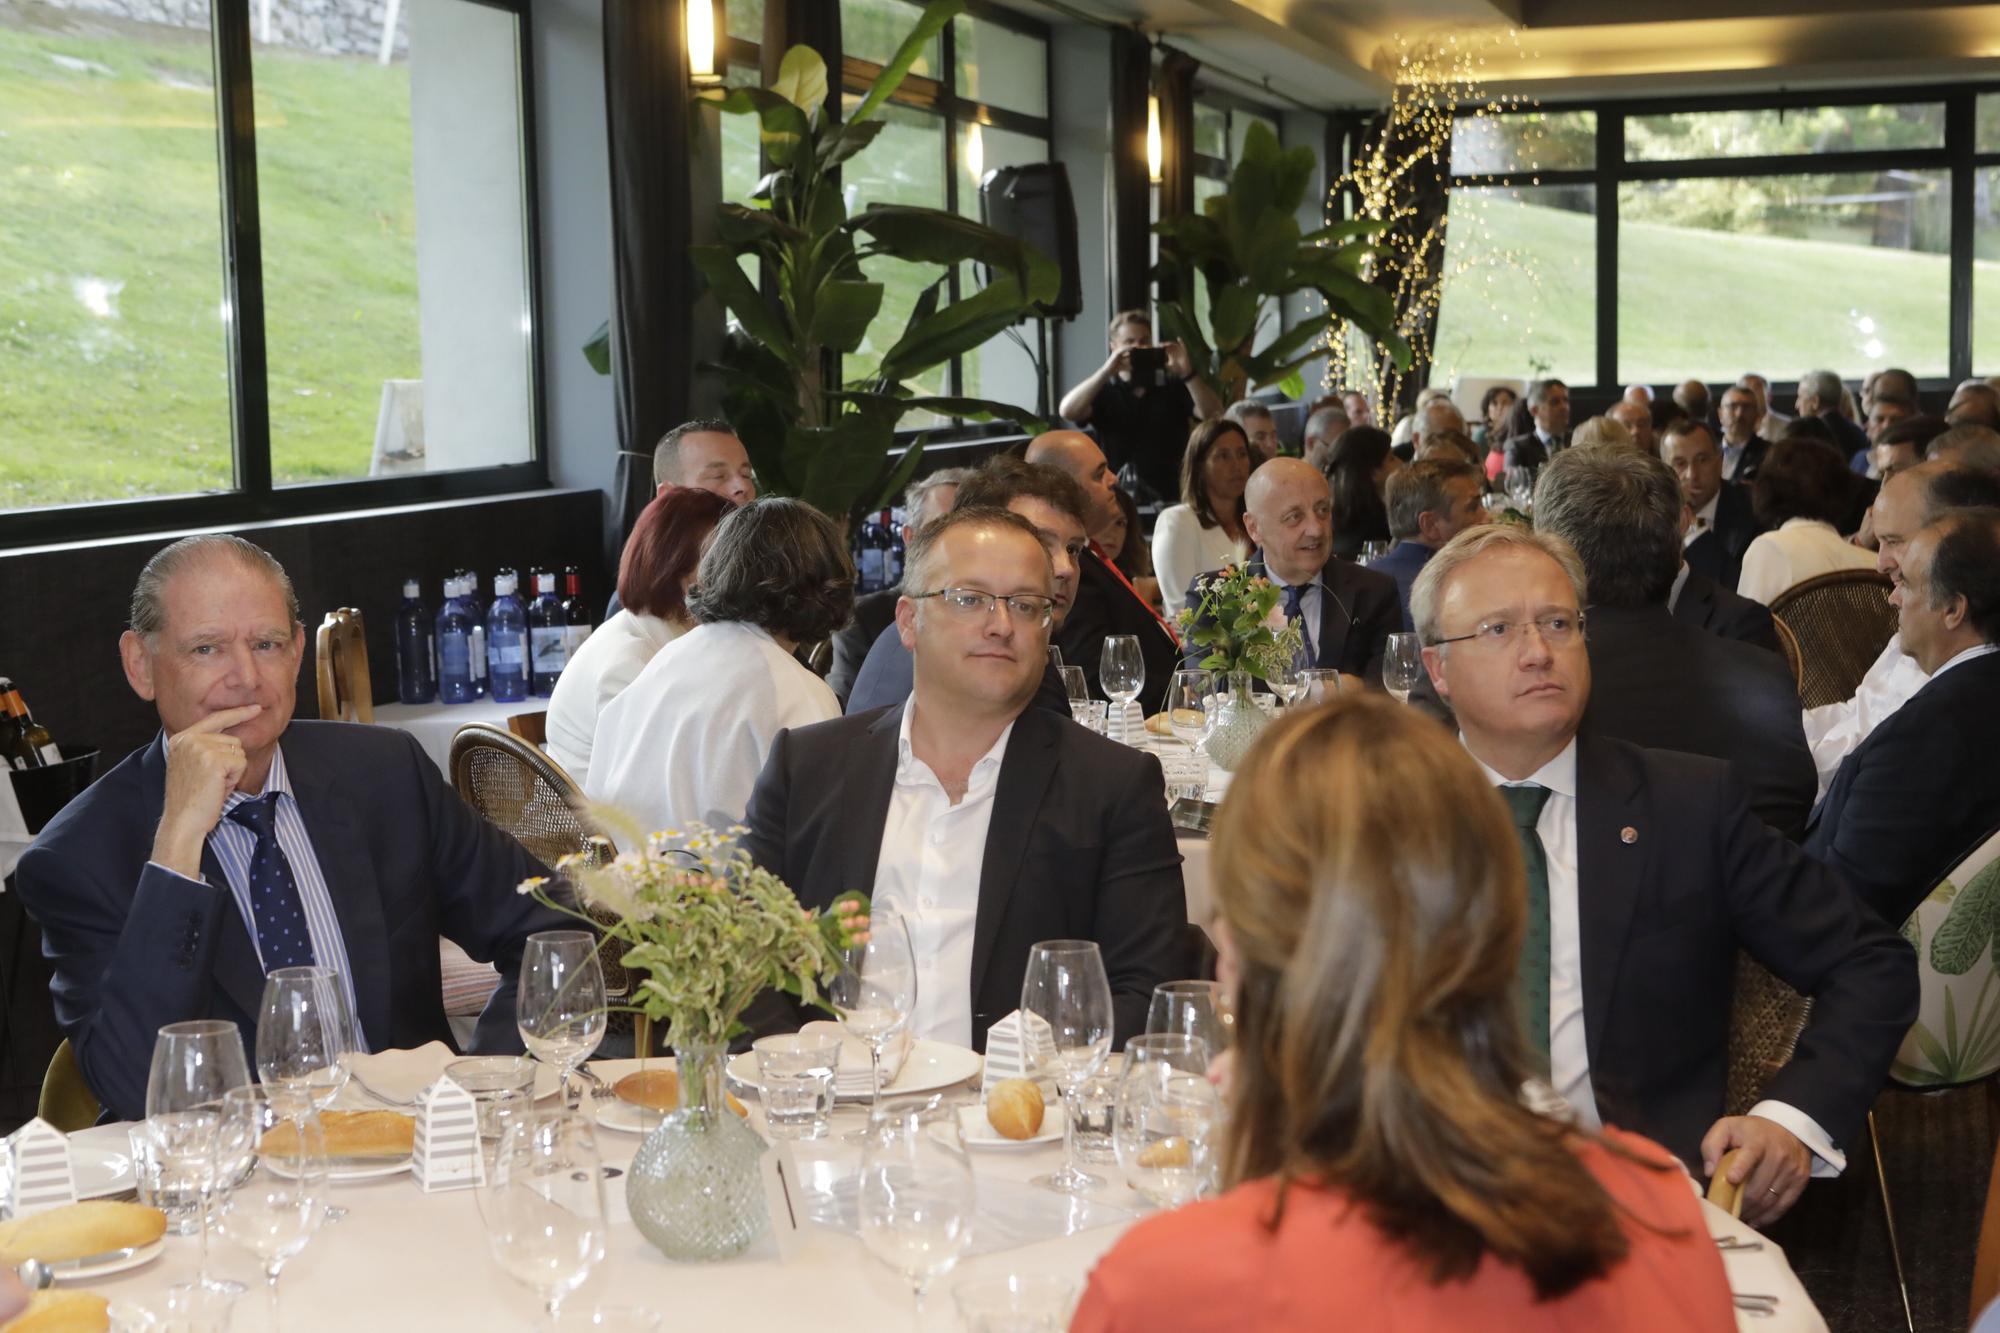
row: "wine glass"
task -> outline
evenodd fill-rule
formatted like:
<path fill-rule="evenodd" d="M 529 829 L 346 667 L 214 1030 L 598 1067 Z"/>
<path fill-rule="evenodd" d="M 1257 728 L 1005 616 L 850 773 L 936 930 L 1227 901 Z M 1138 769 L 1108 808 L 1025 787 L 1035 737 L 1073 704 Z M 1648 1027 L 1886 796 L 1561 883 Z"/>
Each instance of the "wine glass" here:
<path fill-rule="evenodd" d="M 1315 705 L 1331 701 L 1340 693 L 1343 687 L 1339 671 L 1335 669 L 1319 668 L 1310 668 L 1300 672 L 1298 701 L 1310 705 Z"/>
<path fill-rule="evenodd" d="M 605 985 L 597 953 L 597 939 L 591 932 L 577 930 L 537 931 L 527 938 L 519 973 L 517 1001 L 517 1026 L 528 1052 L 559 1069 L 565 1105 L 574 1110 L 580 1104 L 580 1093 L 572 1083 L 573 1071 L 594 1052 L 604 1036 L 608 1020 Z"/>
<path fill-rule="evenodd" d="M 1058 645 L 1051 643 L 1046 650 L 1050 664 L 1059 670 L 1063 667 L 1064 663 L 1061 651 Z"/>
<path fill-rule="evenodd" d="M 1127 1182 L 1150 1202 L 1169 1209 L 1197 1199 L 1208 1183 L 1216 1130 L 1220 1121 L 1220 1098 L 1206 1076 L 1210 1050 L 1201 1038 L 1179 1032 L 1135 1036 L 1128 1045 L 1113 1117 L 1113 1146 Z"/>
<path fill-rule="evenodd" d="M 276 969 L 266 976 L 255 1043 L 258 1077 L 275 1104 L 295 1115 L 330 1108 L 349 1079 L 348 1061 L 359 1049 L 356 1027 L 341 976 L 327 967 L 305 966 Z M 328 1204 L 327 1221 L 338 1221 L 348 1213 L 344 1207 Z"/>
<path fill-rule="evenodd" d="M 871 1129 L 847 1136 L 849 1142 L 869 1142 L 882 1090 L 881 1057 L 885 1045 L 904 1031 L 915 1011 L 917 1000 L 917 967 L 905 920 L 891 910 L 872 911 L 867 939 L 845 950 L 841 969 L 828 988 L 828 998 L 844 1031 L 868 1047 L 871 1066 L 869 1116 Z"/>
<path fill-rule="evenodd" d="M 1193 750 L 1201 751 L 1213 721 L 1207 703 L 1213 688 L 1212 678 L 1206 670 L 1179 670 L 1174 673 L 1169 686 L 1167 705 L 1169 723 L 1174 735 Z"/>
<path fill-rule="evenodd" d="M 1513 507 L 1525 514 L 1531 511 L 1535 477 L 1534 468 L 1515 466 L 1503 469 L 1502 476 L 1503 487 Z"/>
<path fill-rule="evenodd" d="M 1360 551 L 1360 560 L 1365 565 L 1370 565 L 1386 556 L 1391 548 L 1391 542 L 1377 540 L 1363 542 Z"/>
<path fill-rule="evenodd" d="M 1074 1094 L 1077 1084 L 1098 1072 L 1108 1055 L 1113 1034 L 1113 1010 L 1109 984 L 1098 944 L 1088 941 L 1060 940 L 1038 943 L 1031 948 L 1023 983 L 1021 1009 L 1048 1024 L 1049 1040 L 1038 1075 L 1052 1078 L 1065 1099 L 1064 1162 L 1060 1169 L 1036 1178 L 1032 1183 L 1062 1193 L 1078 1193 L 1104 1183 L 1077 1166 L 1073 1142 L 1078 1115 Z"/>
<path fill-rule="evenodd" d="M 218 1215 L 218 1229 L 224 1238 L 255 1255 L 265 1273 L 272 1333 L 280 1328 L 279 1281 L 284 1263 L 304 1249 L 324 1219 L 329 1167 L 324 1132 L 315 1109 L 281 1093 L 275 1102 L 266 1089 L 247 1085 L 226 1093 L 217 1154 L 218 1174 L 233 1183 Z"/>
<path fill-rule="evenodd" d="M 1400 702 L 1407 703 L 1411 691 L 1418 683 L 1423 668 L 1418 637 L 1414 632 L 1400 632 L 1389 635 L 1386 642 L 1383 663 L 1383 681 L 1385 688 Z"/>
<path fill-rule="evenodd" d="M 1138 639 L 1132 635 L 1109 635 L 1104 639 L 1100 661 L 1100 684 L 1118 718 L 1116 730 L 1119 740 L 1127 739 L 1126 709 L 1142 691 L 1145 681 L 1145 666 Z"/>
<path fill-rule="evenodd" d="M 504 1132 L 485 1183 L 479 1187 L 477 1196 L 491 1256 L 509 1276 L 535 1290 L 551 1322 L 557 1319 L 563 1298 L 582 1285 L 605 1256 L 608 1225 L 599 1156 L 591 1123 L 573 1110 L 534 1112 L 514 1120 Z"/>
<path fill-rule="evenodd" d="M 242 1035 L 234 1022 L 204 1019 L 164 1025 L 157 1035 L 147 1084 L 145 1134 L 159 1161 L 164 1182 L 173 1180 L 172 1192 L 193 1193 L 198 1210 L 201 1237 L 196 1282 L 206 1290 L 235 1294 L 243 1292 L 242 1284 L 208 1276 L 208 1239 L 210 1215 L 219 1183 L 216 1153 L 226 1094 L 251 1083 Z"/>
<path fill-rule="evenodd" d="M 1086 701 L 1090 698 L 1086 676 L 1083 667 L 1074 665 L 1063 665 L 1058 667 L 1058 673 L 1063 683 L 1067 698 L 1072 702 Z"/>
<path fill-rule="evenodd" d="M 906 1278 L 914 1288 L 918 1326 L 923 1324 L 923 1301 L 930 1283 L 950 1270 L 970 1245 L 975 1206 L 974 1180 L 954 1108 L 908 1107 L 891 1114 L 863 1149 L 859 1187 L 859 1227 L 861 1240 L 870 1253 Z"/>
<path fill-rule="evenodd" d="M 1198 980 L 1164 982 L 1155 987 L 1149 1008 L 1146 1034 L 1174 1034 L 1192 1036 L 1206 1043 L 1211 1061 L 1231 1044 L 1233 1028 L 1226 1001 L 1217 982 Z"/>

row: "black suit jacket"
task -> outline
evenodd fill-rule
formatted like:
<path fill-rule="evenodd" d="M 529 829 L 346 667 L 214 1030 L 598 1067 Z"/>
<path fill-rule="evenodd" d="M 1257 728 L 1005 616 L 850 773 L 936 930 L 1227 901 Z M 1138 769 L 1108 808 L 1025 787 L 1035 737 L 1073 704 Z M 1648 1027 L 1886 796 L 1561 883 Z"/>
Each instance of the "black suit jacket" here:
<path fill-rule="evenodd" d="M 1577 856 L 1583 1000 L 1591 1087 L 1603 1120 L 1653 1137 L 1700 1171 L 1700 1139 L 1724 1112 L 1729 1024 L 1736 950 L 1744 949 L 1788 984 L 1813 998 L 1811 1016 L 1790 1061 L 1768 1081 L 1763 1095 L 1803 1110 L 1837 1143 L 1852 1142 L 1917 1011 L 1918 989 L 1913 950 L 1833 873 L 1751 815 L 1726 765 L 1713 759 L 1653 750 L 1586 734 L 1578 738 Z"/>
<path fill-rule="evenodd" d="M 1710 756 L 1729 762 L 1755 814 L 1791 839 L 1802 834 L 1816 794 L 1816 770 L 1803 732 L 1801 706 L 1791 672 L 1779 656 L 1695 628 L 1659 607 L 1591 607 L 1587 617 L 1587 647 L 1591 671 L 1590 695 L 1583 721 L 1585 729 L 1642 746 Z"/>
<path fill-rule="evenodd" d="M 550 873 L 514 841 L 484 821 L 456 795 L 409 734 L 386 727 L 297 720 L 281 737 L 286 769 L 339 921 L 363 1034 L 373 1050 L 451 1040 L 442 1004 L 438 939 L 449 936 L 476 960 L 495 962 L 503 979 L 478 1023 L 475 1048 L 518 1051 L 514 983 L 526 935 L 575 924 L 514 891 L 521 879 Z M 165 744 L 158 739 L 130 755 L 60 813 L 23 856 L 16 871 L 23 903 L 43 931 L 57 1018 L 93 1091 L 110 1115 L 128 1120 L 143 1117 L 150 1059 L 157 1029 L 166 1023 L 204 1017 L 235 1021 L 252 1049 L 265 973 L 213 849 L 203 850 L 204 885 L 147 863 L 164 800 Z"/>
<path fill-rule="evenodd" d="M 1691 568 L 1714 579 L 1733 592 L 1737 585 L 1744 553 L 1751 541 L 1763 530 L 1752 512 L 1748 488 L 1737 483 L 1723 482 L 1719 493 L 1713 527 L 1699 535 L 1685 546 L 1684 557 Z"/>
<path fill-rule="evenodd" d="M 1671 609 L 1674 618 L 1725 638 L 1757 646 L 1779 655 L 1783 652 L 1769 608 L 1721 586 L 1716 580 L 1690 567 Z"/>
<path fill-rule="evenodd" d="M 1745 443 L 1743 452 L 1740 456 L 1734 477 L 1727 479 L 1741 485 L 1753 480 L 1772 443 L 1754 432 L 1752 438 Z M 1713 437 L 1718 441 L 1718 448 L 1724 447 L 1718 434 Z"/>
<path fill-rule="evenodd" d="M 1151 611 L 1092 550 L 1079 554 L 1079 580 L 1073 604 L 1054 637 L 1066 665 L 1082 666 L 1093 697 L 1105 699 L 1098 669 L 1106 636 L 1122 634 L 1138 637 L 1146 676 L 1138 699 L 1148 715 L 1161 711 L 1179 656 L 1179 644 Z"/>
<path fill-rule="evenodd" d="M 1193 976 L 1180 856 L 1169 819 L 1160 764 L 1153 755 L 1103 738 L 1067 719 L 1030 707 L 1017 717 L 1000 770 L 980 871 L 970 985 L 974 1045 L 982 1050 L 988 1027 L 1019 1007 L 1030 946 L 1051 939 L 1088 939 L 1099 943 L 1113 994 L 1117 1049 L 1144 1029 L 1152 992 L 1159 982 Z M 748 846 L 757 862 L 781 877 L 808 908 L 826 907 L 841 891 L 873 889 L 897 765 L 901 706 L 780 732 L 747 806 Z M 759 1022 L 766 1028 L 799 1016 L 764 1008 Z"/>
<path fill-rule="evenodd" d="M 860 596 L 855 602 L 851 622 L 831 636 L 831 663 L 824 678 L 844 708 L 863 664 L 876 640 L 893 621 L 901 590 L 900 586 Z"/>
<path fill-rule="evenodd" d="M 1319 624 L 1310 627 L 1316 667 L 1353 674 L 1372 684 L 1379 684 L 1387 637 L 1403 628 L 1403 610 L 1396 578 L 1340 559 L 1331 559 L 1320 573 Z M 1199 606 L 1209 575 L 1198 575 L 1187 590 L 1185 604 L 1191 610 Z M 1186 653 L 1189 666 L 1197 666 L 1207 651 L 1190 645 Z M 1260 556 L 1249 561 L 1250 573 L 1269 576 Z"/>
<path fill-rule="evenodd" d="M 1505 467 L 1522 467 L 1537 469 L 1555 452 L 1567 446 L 1567 438 L 1557 438 L 1553 450 L 1543 442 L 1538 434 L 1533 429 L 1507 439 L 1502 446 Z"/>
<path fill-rule="evenodd" d="M 1890 924 L 1900 926 L 1957 861 L 2000 824 L 2000 783 L 1992 767 L 2000 747 L 2000 653 L 1965 662 L 1930 680 L 1843 760 L 1811 818 L 1805 849 L 1842 872 L 1862 896 Z"/>

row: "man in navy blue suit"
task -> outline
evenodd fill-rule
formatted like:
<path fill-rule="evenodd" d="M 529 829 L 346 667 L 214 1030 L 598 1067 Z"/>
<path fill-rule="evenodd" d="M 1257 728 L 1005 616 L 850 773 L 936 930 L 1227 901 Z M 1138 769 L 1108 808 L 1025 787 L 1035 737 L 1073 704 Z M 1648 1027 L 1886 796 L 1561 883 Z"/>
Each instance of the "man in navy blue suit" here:
<path fill-rule="evenodd" d="M 236 537 L 185 538 L 154 555 L 140 575 L 120 651 L 129 684 L 158 709 L 163 733 L 123 761 L 55 818 L 21 859 L 16 874 L 23 903 L 43 931 L 57 1018 L 95 1095 L 112 1117 L 142 1117 L 151 1051 L 160 1026 L 197 1017 L 233 1020 L 252 1045 L 266 972 L 285 965 L 318 964 L 340 973 L 369 1048 L 409 1047 L 450 1037 L 441 1002 L 439 937 L 450 937 L 475 960 L 495 962 L 503 979 L 478 1024 L 476 1048 L 519 1050 L 514 1024 L 515 979 L 526 935 L 569 922 L 514 890 L 524 878 L 548 873 L 513 840 L 480 819 L 447 785 L 410 736 L 390 728 L 291 720 L 304 635 L 291 582 L 269 553 Z"/>
<path fill-rule="evenodd" d="M 1478 467 L 1452 459 L 1424 459 L 1391 475 L 1387 483 L 1386 499 L 1390 531 L 1396 542 L 1389 552 L 1366 567 L 1391 576 L 1397 583 L 1404 632 L 1414 628 L 1409 609 L 1410 592 L 1415 579 L 1433 553 L 1461 531 L 1486 522 L 1484 475 Z"/>

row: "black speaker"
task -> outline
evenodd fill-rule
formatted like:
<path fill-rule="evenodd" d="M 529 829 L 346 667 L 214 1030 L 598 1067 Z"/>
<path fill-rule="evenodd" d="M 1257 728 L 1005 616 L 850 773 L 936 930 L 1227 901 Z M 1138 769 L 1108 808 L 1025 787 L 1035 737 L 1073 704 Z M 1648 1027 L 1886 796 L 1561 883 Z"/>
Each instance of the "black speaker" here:
<path fill-rule="evenodd" d="M 986 174 L 980 185 L 981 222 L 995 230 L 1023 240 L 1057 263 L 1062 280 L 1055 301 L 1037 305 L 1039 315 L 1071 320 L 1083 311 L 1078 260 L 1077 217 L 1066 170 L 1061 163 L 1041 162 L 993 169 Z"/>

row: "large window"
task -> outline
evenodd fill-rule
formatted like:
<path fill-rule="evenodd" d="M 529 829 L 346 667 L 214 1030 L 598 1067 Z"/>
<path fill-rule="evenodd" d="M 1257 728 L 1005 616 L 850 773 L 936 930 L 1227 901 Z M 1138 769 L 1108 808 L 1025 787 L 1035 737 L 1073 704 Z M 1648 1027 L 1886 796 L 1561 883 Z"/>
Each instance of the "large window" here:
<path fill-rule="evenodd" d="M 10 294 L 0 342 L 0 512 L 0 541 L 79 535 L 167 522 L 235 519 L 485 490 L 540 481 L 522 16 L 515 3 L 451 0 L 406 6 L 385 32 L 383 6 L 316 9 L 218 1 L 154 6 L 146 23 L 66 5 L 39 6 L 32 22 L 0 16 L 0 162 L 8 222 L 0 232 L 0 289 Z M 77 511 L 54 508 L 145 499 L 180 507 Z M 252 110 L 250 119 L 219 114 L 232 104 Z"/>
<path fill-rule="evenodd" d="M 1452 188 L 1435 376 L 1552 373 L 1579 384 L 1659 383 L 1688 376 L 1725 381 L 1751 369 L 1781 380 L 1822 366 L 1852 377 L 1896 365 L 1936 384 L 2000 365 L 2000 95 L 1963 89 L 1719 99 L 1672 104 L 1614 104 L 1461 117 L 1451 147 Z"/>

